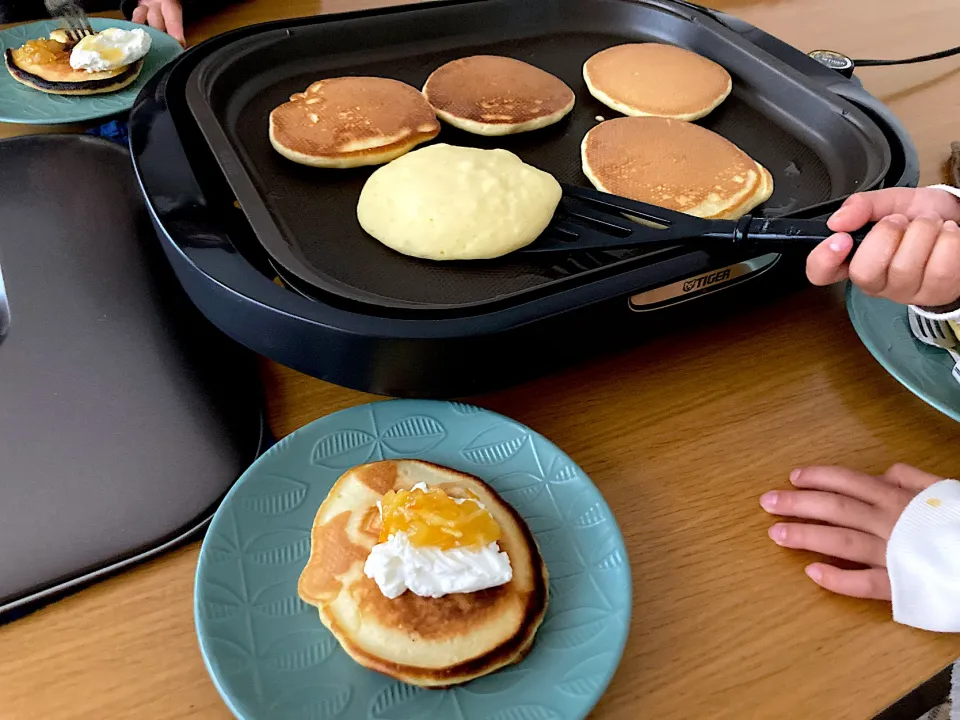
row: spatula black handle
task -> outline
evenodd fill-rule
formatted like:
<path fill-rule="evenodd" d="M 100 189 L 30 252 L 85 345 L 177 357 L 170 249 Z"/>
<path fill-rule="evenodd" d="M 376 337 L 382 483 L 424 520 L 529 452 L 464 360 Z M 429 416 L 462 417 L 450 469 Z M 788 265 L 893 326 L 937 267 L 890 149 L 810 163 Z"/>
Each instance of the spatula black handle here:
<path fill-rule="evenodd" d="M 703 248 L 733 248 L 752 253 L 805 253 L 833 234 L 823 220 L 787 218 L 759 218 L 748 215 L 738 220 L 704 219 L 586 188 L 565 185 L 563 201 L 548 230 L 535 242 L 519 251 L 524 253 L 565 252 L 584 250 L 606 250 L 636 248 L 650 251 L 680 245 L 688 245 Z M 872 226 L 867 226 L 854 234 L 854 249 L 858 246 Z"/>
<path fill-rule="evenodd" d="M 757 218 L 746 216 L 738 221 L 733 240 L 737 247 L 748 252 L 807 253 L 832 234 L 823 221 L 785 218 Z M 870 224 L 851 234 L 853 239 L 853 252 L 857 249 L 874 224 Z"/>

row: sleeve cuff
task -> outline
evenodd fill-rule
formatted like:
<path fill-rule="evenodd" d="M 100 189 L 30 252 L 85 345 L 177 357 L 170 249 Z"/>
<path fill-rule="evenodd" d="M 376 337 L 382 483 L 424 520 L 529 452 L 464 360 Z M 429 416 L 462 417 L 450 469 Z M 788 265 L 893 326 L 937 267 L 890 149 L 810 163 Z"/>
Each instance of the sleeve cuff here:
<path fill-rule="evenodd" d="M 934 632 L 960 632 L 960 481 L 945 480 L 935 484 L 914 498 L 896 523 L 887 546 L 887 566 L 891 583 L 893 618 L 898 623 Z"/>
<path fill-rule="evenodd" d="M 942 190 L 951 194 L 960 199 L 960 188 L 954 187 L 950 185 L 942 184 L 937 185 L 929 186 L 929 189 L 935 189 Z"/>
<path fill-rule="evenodd" d="M 960 322 L 960 300 L 955 306 L 928 307 L 912 306 L 910 307 L 919 315 L 926 318 L 934 320 L 942 320 Z"/>

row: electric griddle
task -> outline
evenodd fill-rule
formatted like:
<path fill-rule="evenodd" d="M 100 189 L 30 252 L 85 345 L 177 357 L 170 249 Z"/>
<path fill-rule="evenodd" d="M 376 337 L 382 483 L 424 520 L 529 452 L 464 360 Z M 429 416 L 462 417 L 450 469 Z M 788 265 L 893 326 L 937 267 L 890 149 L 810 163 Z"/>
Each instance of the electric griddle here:
<path fill-rule="evenodd" d="M 479 147 L 504 147 L 570 185 L 590 186 L 580 169 L 579 142 L 598 119 L 618 116 L 589 95 L 580 74 L 583 62 L 595 52 L 623 42 L 659 41 L 684 46 L 725 66 L 735 80 L 732 95 L 700 124 L 732 140 L 774 175 L 774 196 L 754 213 L 764 217 L 824 218 L 851 193 L 883 187 L 916 185 L 919 176 L 916 150 L 895 117 L 859 84 L 759 30 L 729 16 L 674 0 L 456 0 L 383 10 L 314 17 L 255 26 L 219 36 L 182 55 L 147 85 L 134 106 L 129 129 L 134 163 L 161 242 L 183 286 L 207 317 L 234 339 L 283 364 L 337 384 L 386 395 L 448 397 L 478 393 L 521 380 L 605 350 L 638 343 L 671 325 L 765 302 L 802 282 L 803 253 L 764 254 L 710 245 L 582 250 L 565 253 L 516 253 L 492 262 L 432 263 L 396 254 L 363 233 L 354 214 L 361 187 L 373 169 L 322 170 L 295 165 L 274 152 L 266 135 L 269 110 L 320 78 L 344 75 L 379 75 L 421 87 L 432 69 L 457 57 L 481 53 L 513 56 L 556 74 L 577 92 L 577 107 L 564 121 L 547 129 L 503 138 L 481 138 L 444 126 L 437 141 Z"/>

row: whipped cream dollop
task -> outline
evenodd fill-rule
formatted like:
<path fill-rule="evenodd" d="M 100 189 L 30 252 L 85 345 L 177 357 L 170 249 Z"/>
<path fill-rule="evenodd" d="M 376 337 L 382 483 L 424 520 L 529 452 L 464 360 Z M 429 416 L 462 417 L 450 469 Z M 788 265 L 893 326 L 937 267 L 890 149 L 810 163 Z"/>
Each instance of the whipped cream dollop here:
<path fill-rule="evenodd" d="M 116 69 L 133 63 L 142 58 L 150 51 L 151 39 L 148 33 L 141 29 L 125 30 L 118 28 L 108 28 L 98 33 L 85 37 L 73 47 L 70 57 L 70 64 L 73 69 L 91 72 L 100 72 Z"/>
<path fill-rule="evenodd" d="M 392 600 L 408 590 L 421 597 L 437 598 L 454 593 L 470 593 L 505 584 L 512 579 L 512 568 L 508 555 L 500 550 L 498 543 L 494 542 L 482 548 L 456 548 L 446 549 L 413 546 L 405 532 L 395 532 L 385 541 L 373 547 L 364 565 L 364 574 L 375 581 L 383 595 Z M 478 500 L 458 499 L 456 503 L 473 502 L 484 508 Z M 425 483 L 418 483 L 413 489 L 429 491 Z"/>
<path fill-rule="evenodd" d="M 376 582 L 384 596 L 391 599 L 398 597 L 408 590 L 421 597 L 439 598 L 451 593 L 470 593 L 504 584 L 512 580 L 512 568 L 507 554 L 501 551 L 496 541 L 480 549 L 453 548 L 445 550 L 411 545 L 405 532 L 397 532 L 371 550 L 364 567 L 365 574 Z"/>

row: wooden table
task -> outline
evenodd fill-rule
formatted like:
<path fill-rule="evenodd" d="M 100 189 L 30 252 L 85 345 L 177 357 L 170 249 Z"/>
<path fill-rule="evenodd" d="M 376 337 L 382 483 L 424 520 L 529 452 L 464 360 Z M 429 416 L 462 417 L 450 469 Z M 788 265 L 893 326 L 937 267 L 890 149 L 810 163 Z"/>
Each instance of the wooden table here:
<path fill-rule="evenodd" d="M 785 484 L 789 470 L 803 463 L 839 463 L 876 471 L 902 460 L 945 475 L 957 473 L 960 427 L 903 390 L 867 353 L 850 327 L 838 291 L 810 290 L 717 325 L 660 339 L 629 352 L 475 400 L 531 426 L 567 450 L 600 487 L 616 512 L 630 548 L 636 590 L 631 636 L 618 675 L 594 714 L 598 718 L 868 718 L 960 656 L 960 636 L 937 636 L 894 625 L 884 604 L 833 597 L 814 586 L 801 571 L 809 557 L 777 548 L 765 535 L 770 520 L 756 502 L 763 491 Z M 198 544 L 193 544 L 0 629 L 0 717 L 5 720 L 229 718 L 204 670 L 194 636 L 191 597 Z M 802 49 L 835 48 L 860 57 L 916 55 L 956 44 L 960 9 L 954 0 L 825 0 L 783 1 L 719 0 L 712 5 L 743 17 Z M 863 80 L 905 123 L 920 148 L 924 183 L 939 181 L 950 140 L 960 139 L 960 59 L 916 66 L 862 71 Z M 263 362 L 272 427 L 279 437 L 324 414 L 372 399 Z M 190 42 L 255 21 L 380 5 L 379 0 L 251 0 L 190 27 Z M 0 125 L 0 136 L 37 130 Z"/>

